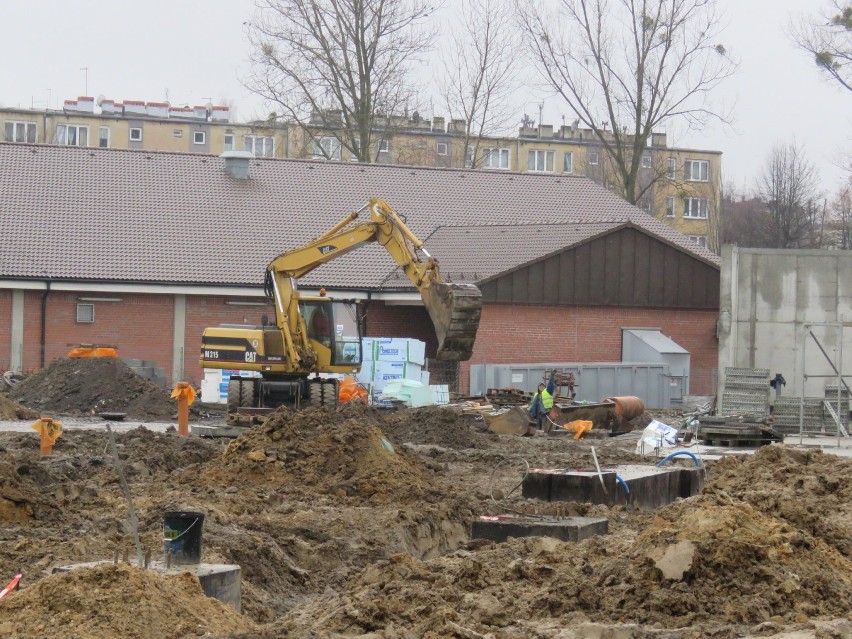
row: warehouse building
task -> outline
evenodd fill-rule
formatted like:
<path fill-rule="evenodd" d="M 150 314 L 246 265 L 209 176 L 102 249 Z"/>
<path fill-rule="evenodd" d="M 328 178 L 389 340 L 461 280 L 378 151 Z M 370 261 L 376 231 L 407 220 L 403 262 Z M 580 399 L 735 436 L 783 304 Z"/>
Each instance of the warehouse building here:
<path fill-rule="evenodd" d="M 690 393 L 707 395 L 714 391 L 719 303 L 719 264 L 718 257 L 590 180 L 581 176 L 426 168 L 265 158 L 243 159 L 194 154 L 0 143 L 0 239 L 0 369 L 32 371 L 67 353 L 69 343 L 114 344 L 122 356 L 155 363 L 169 379 L 199 383 L 204 373 L 197 361 L 203 328 L 222 323 L 256 323 L 271 310 L 263 294 L 263 272 L 270 259 L 313 238 L 374 197 L 386 198 L 441 263 L 443 275 L 451 281 L 477 283 L 485 303 L 473 359 L 452 372 L 433 364 L 437 374 L 454 378 L 462 392 L 469 387 L 469 365 L 523 362 L 620 362 L 623 329 L 656 328 L 691 353 Z M 303 290 L 328 289 L 330 295 L 360 301 L 368 335 L 423 338 L 434 353 L 434 334 L 418 295 L 380 245 L 368 245 L 320 268 L 299 282 Z"/>

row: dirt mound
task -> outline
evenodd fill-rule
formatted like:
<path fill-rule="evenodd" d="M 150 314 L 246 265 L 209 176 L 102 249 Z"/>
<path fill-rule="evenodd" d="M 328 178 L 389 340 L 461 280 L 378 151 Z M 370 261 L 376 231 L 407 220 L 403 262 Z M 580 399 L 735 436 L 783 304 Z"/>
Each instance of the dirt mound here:
<path fill-rule="evenodd" d="M 89 415 L 105 412 L 123 412 L 131 419 L 152 420 L 169 420 L 176 412 L 176 402 L 170 399 L 168 392 L 138 375 L 119 358 L 59 358 L 47 367 L 28 377 L 9 392 L 9 398 L 42 413 L 48 412 L 56 414 Z"/>
<path fill-rule="evenodd" d="M 274 411 L 263 424 L 255 427 L 230 444 L 219 461 L 205 469 L 207 479 L 220 482 L 248 481 L 283 490 L 309 491 L 341 497 L 352 497 L 359 500 L 406 502 L 423 497 L 431 489 L 431 478 L 425 466 L 406 451 L 394 446 L 387 440 L 369 411 L 358 407 L 344 410 L 310 409 L 298 412 L 285 408 Z"/>
<path fill-rule="evenodd" d="M 169 637 L 201 637 L 209 633 L 242 632 L 253 630 L 253 624 L 232 609 L 204 595 L 197 578 L 187 573 L 174 576 L 165 576 L 126 565 L 105 564 L 89 569 L 79 569 L 47 577 L 31 587 L 12 593 L 3 602 L 3 613 L 0 617 L 0 635 L 12 638 L 49 636 L 55 639 L 73 639 L 107 637 L 138 639 Z"/>
<path fill-rule="evenodd" d="M 22 406 L 9 399 L 4 395 L 0 394 L 0 420 L 14 420 L 37 419 L 39 415 L 34 411 Z"/>
<path fill-rule="evenodd" d="M 848 558 L 852 559 L 852 485 L 849 479 L 852 474 L 852 460 L 824 453 L 818 450 L 794 449 L 778 446 L 768 446 L 746 459 L 730 456 L 712 467 L 712 480 L 705 489 L 705 493 L 724 495 L 747 502 L 762 512 L 785 521 L 834 547 Z"/>
<path fill-rule="evenodd" d="M 731 504 L 717 498 L 698 497 L 675 504 L 664 510 L 642 534 L 598 537 L 574 546 L 543 538 L 518 539 L 425 562 L 402 554 L 370 567 L 337 599 L 326 598 L 295 612 L 281 625 L 288 630 L 312 628 L 352 633 L 380 630 L 392 624 L 436 637 L 456 637 L 459 625 L 482 634 L 513 626 L 517 636 L 532 636 L 523 630 L 558 621 L 563 625 L 585 621 L 635 623 L 668 627 L 756 624 L 773 619 L 792 623 L 818 615 L 846 615 L 852 590 L 852 563 L 823 543 L 744 504 Z"/>
<path fill-rule="evenodd" d="M 415 409 L 407 409 L 385 415 L 382 419 L 382 431 L 395 441 L 417 444 L 427 444 L 456 449 L 481 448 L 487 445 L 490 436 L 476 431 L 455 412 L 449 409 L 434 406 Z"/>
<path fill-rule="evenodd" d="M 754 455 L 721 463 L 709 494 L 677 502 L 651 515 L 640 516 L 644 523 L 574 545 L 547 539 L 516 539 L 504 544 L 471 543 L 468 550 L 424 562 L 402 554 L 368 568 L 338 597 L 324 597 L 284 617 L 281 628 L 290 631 L 312 629 L 354 634 L 379 630 L 393 625 L 437 637 L 474 636 L 504 629 L 508 636 L 548 636 L 547 628 L 590 622 L 636 623 L 659 628 L 690 627 L 706 634 L 768 622 L 784 624 L 800 623 L 816 616 L 846 616 L 852 591 L 852 560 L 843 553 L 849 530 L 840 527 L 851 500 L 847 487 L 836 484 L 849 474 L 851 461 L 818 453 L 770 447 Z"/>

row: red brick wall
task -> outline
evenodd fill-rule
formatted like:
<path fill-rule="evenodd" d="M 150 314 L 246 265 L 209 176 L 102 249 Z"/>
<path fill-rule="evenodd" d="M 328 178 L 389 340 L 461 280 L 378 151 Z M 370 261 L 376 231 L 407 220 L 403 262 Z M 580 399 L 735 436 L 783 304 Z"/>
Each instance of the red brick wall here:
<path fill-rule="evenodd" d="M 554 307 L 493 304 L 485 304 L 473 356 L 470 361 L 461 364 L 460 381 L 462 392 L 469 390 L 469 365 L 481 363 L 496 364 L 548 362 L 621 362 L 622 328 L 631 327 L 658 328 L 691 353 L 690 394 L 713 394 L 718 357 L 715 333 L 718 313 L 714 311 L 669 310 L 634 308 L 600 307 Z M 437 343 L 431 322 L 424 308 L 413 306 L 387 306 L 380 302 L 371 302 L 368 308 L 367 331 L 368 336 L 410 337 L 427 341 L 427 357 L 434 356 Z"/>
<path fill-rule="evenodd" d="M 10 368 L 11 356 L 11 324 L 12 292 L 9 290 L 0 290 L 0 372 L 6 371 Z"/>
<path fill-rule="evenodd" d="M 365 304 L 366 312 L 366 336 L 375 337 L 403 337 L 417 339 L 426 342 L 426 357 L 434 357 L 437 347 L 437 340 L 432 323 L 425 309 L 421 306 L 400 306 L 394 305 L 388 306 L 383 302 L 371 301 Z"/>
<path fill-rule="evenodd" d="M 498 364 L 548 362 L 616 362 L 621 360 L 621 328 L 640 327 L 658 328 L 691 353 L 690 394 L 710 394 L 715 391 L 713 384 L 718 363 L 718 343 L 715 336 L 718 311 L 708 311 L 605 307 L 556 307 L 485 304 L 472 360 L 462 365 L 462 382 L 466 389 L 469 383 L 469 365 L 476 363 Z"/>
<path fill-rule="evenodd" d="M 266 314 L 271 322 L 275 321 L 273 306 L 233 306 L 225 304 L 226 299 L 233 300 L 233 297 L 211 296 L 186 296 L 186 320 L 184 350 L 184 362 L 185 380 L 198 386 L 203 378 L 203 369 L 199 363 L 202 333 L 205 328 L 227 323 L 238 324 L 260 325 L 262 315 Z"/>
<path fill-rule="evenodd" d="M 717 358 L 715 327 L 718 314 L 712 311 L 659 310 L 604 307 L 555 307 L 485 304 L 473 358 L 462 364 L 460 382 L 462 391 L 469 389 L 469 364 L 474 363 L 502 364 L 507 363 L 621 361 L 621 327 L 658 327 L 691 353 L 691 394 L 713 393 Z M 95 302 L 95 324 L 76 323 L 77 297 L 86 293 L 51 292 L 48 298 L 46 363 L 66 354 L 69 349 L 67 344 L 80 342 L 116 344 L 121 356 L 154 361 L 171 378 L 174 304 L 172 295 L 102 295 L 122 298 L 122 302 Z M 197 385 L 204 375 L 198 359 L 202 329 L 224 323 L 259 324 L 262 313 L 273 317 L 272 308 L 226 305 L 224 297 L 187 296 L 184 362 L 186 380 Z M 415 306 L 390 306 L 372 300 L 367 306 L 367 336 L 415 337 L 427 342 L 427 357 L 433 357 L 437 346 L 432 324 L 424 308 Z M 25 295 L 24 369 L 31 372 L 40 366 L 41 291 L 28 291 Z M 11 292 L 0 290 L 0 365 L 8 364 L 10 356 Z"/>
<path fill-rule="evenodd" d="M 68 344 L 89 343 L 115 345 L 121 357 L 153 361 L 170 377 L 171 373 L 173 330 L 173 297 L 168 295 L 95 294 L 83 292 L 50 291 L 47 298 L 45 341 L 45 364 L 49 365 L 55 358 L 65 356 L 70 349 Z M 24 354 L 24 370 L 31 371 L 41 366 L 41 323 L 42 291 L 27 291 L 25 298 Z M 91 323 L 77 323 L 76 318 L 77 303 L 92 303 L 95 307 L 95 321 Z M 79 297 L 109 297 L 120 298 L 122 302 L 80 302 Z"/>

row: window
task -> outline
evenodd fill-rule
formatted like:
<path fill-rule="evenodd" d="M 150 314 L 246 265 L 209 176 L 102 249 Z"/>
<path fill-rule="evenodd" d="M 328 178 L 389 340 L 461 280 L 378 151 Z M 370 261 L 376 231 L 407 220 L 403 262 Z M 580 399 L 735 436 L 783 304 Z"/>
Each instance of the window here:
<path fill-rule="evenodd" d="M 193 143 L 197 145 L 201 145 L 206 144 L 206 132 L 200 131 L 194 131 L 193 134 Z"/>
<path fill-rule="evenodd" d="M 667 166 L 666 177 L 669 179 L 674 179 L 676 172 L 676 159 L 670 156 L 667 160 Z"/>
<path fill-rule="evenodd" d="M 554 151 L 536 150 L 530 150 L 528 157 L 528 171 L 535 172 L 553 172 L 554 155 Z"/>
<path fill-rule="evenodd" d="M 563 169 L 563 173 L 573 173 L 573 152 L 567 152 L 564 154 Z"/>
<path fill-rule="evenodd" d="M 445 156 L 448 154 L 448 147 L 447 143 L 443 142 L 438 142 L 436 146 L 436 151 L 438 155 Z"/>
<path fill-rule="evenodd" d="M 94 304 L 86 303 L 78 303 L 76 307 L 76 321 L 79 323 L 94 323 L 95 319 L 95 313 Z"/>
<path fill-rule="evenodd" d="M 244 137 L 245 145 L 245 150 L 252 153 L 256 157 L 274 157 L 274 139 L 270 136 L 255 136 L 249 135 Z"/>
<path fill-rule="evenodd" d="M 142 128 L 129 128 L 129 137 L 130 141 L 142 141 Z"/>
<path fill-rule="evenodd" d="M 688 239 L 702 247 L 707 248 L 707 237 L 703 235 L 688 235 Z"/>
<path fill-rule="evenodd" d="M 666 216 L 671 218 L 675 217 L 675 196 L 667 196 L 666 201 Z"/>
<path fill-rule="evenodd" d="M 180 129 L 174 129 L 173 132 L 173 136 L 177 138 L 181 138 L 183 133 L 184 132 Z"/>
<path fill-rule="evenodd" d="M 648 199 L 647 201 L 642 201 L 641 204 L 641 209 L 646 212 L 650 214 L 652 211 L 651 203 Z"/>
<path fill-rule="evenodd" d="M 61 145 L 84 146 L 88 146 L 88 127 L 77 125 L 66 125 L 62 124 L 57 126 L 56 133 L 56 143 Z"/>
<path fill-rule="evenodd" d="M 483 168 L 498 169 L 509 169 L 509 148 L 483 148 L 482 152 Z"/>
<path fill-rule="evenodd" d="M 684 164 L 684 176 L 686 181 L 708 181 L 709 162 L 705 160 L 686 160 Z"/>
<path fill-rule="evenodd" d="M 599 154 L 596 152 L 589 152 L 588 155 L 588 164 L 591 165 L 598 165 L 599 163 Z"/>
<path fill-rule="evenodd" d="M 708 217 L 708 198 L 688 197 L 684 199 L 684 218 L 705 219 Z"/>
<path fill-rule="evenodd" d="M 312 154 L 314 159 L 320 159 L 341 160 L 341 143 L 337 138 L 330 136 L 314 137 Z"/>
<path fill-rule="evenodd" d="M 36 123 L 31 122 L 9 121 L 5 121 L 5 140 L 9 142 L 17 142 L 36 143 Z"/>
<path fill-rule="evenodd" d="M 101 126 L 103 127 L 99 127 L 99 148 L 110 148 L 110 131 L 109 127 Z"/>
<path fill-rule="evenodd" d="M 234 134 L 224 134 L 224 151 L 230 151 L 234 150 Z"/>
<path fill-rule="evenodd" d="M 651 168 L 652 164 L 652 160 L 650 155 L 643 155 L 641 159 L 641 164 L 642 168 Z"/>
<path fill-rule="evenodd" d="M 380 153 L 388 153 L 389 151 L 389 140 L 387 139 L 383 139 L 379 141 L 378 145 L 378 149 Z"/>

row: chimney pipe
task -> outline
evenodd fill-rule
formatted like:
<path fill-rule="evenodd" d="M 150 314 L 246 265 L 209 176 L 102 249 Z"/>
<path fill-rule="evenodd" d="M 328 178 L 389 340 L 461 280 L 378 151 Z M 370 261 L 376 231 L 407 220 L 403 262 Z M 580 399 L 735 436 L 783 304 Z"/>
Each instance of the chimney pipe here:
<path fill-rule="evenodd" d="M 227 174 L 236 179 L 249 179 L 249 162 L 255 156 L 247 151 L 225 151 L 220 156 L 224 161 L 224 167 Z"/>

